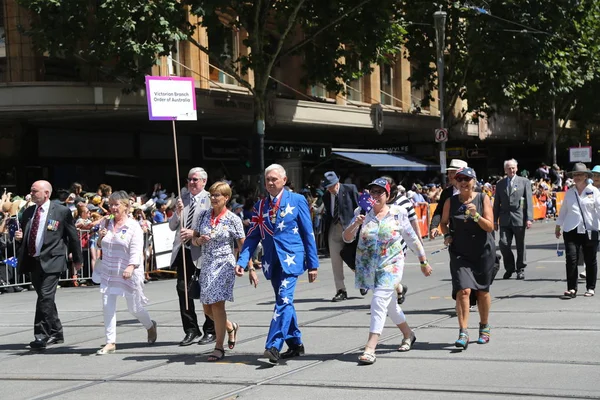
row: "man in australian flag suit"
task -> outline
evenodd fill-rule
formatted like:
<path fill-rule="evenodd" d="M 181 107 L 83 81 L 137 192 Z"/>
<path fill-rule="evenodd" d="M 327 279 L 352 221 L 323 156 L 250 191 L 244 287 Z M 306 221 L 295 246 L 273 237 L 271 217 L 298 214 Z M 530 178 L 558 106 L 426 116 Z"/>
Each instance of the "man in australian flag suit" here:
<path fill-rule="evenodd" d="M 289 358 L 305 354 L 294 306 L 294 293 L 298 277 L 308 270 L 309 282 L 315 282 L 317 275 L 318 262 L 317 249 L 311 219 L 309 205 L 303 196 L 283 189 L 287 180 L 285 169 L 281 165 L 273 164 L 265 170 L 266 188 L 269 194 L 266 198 L 259 201 L 254 207 L 251 227 L 248 232 L 236 266 L 236 274 L 241 277 L 244 273 L 244 269 L 258 244 L 262 242 L 264 252 L 262 266 L 266 279 L 270 280 L 275 294 L 276 302 L 265 347 L 264 355 L 272 364 L 276 364 L 280 358 Z M 256 285 L 257 281 L 256 271 L 250 267 L 250 281 Z M 280 354 L 284 341 L 288 346 L 288 350 Z"/>

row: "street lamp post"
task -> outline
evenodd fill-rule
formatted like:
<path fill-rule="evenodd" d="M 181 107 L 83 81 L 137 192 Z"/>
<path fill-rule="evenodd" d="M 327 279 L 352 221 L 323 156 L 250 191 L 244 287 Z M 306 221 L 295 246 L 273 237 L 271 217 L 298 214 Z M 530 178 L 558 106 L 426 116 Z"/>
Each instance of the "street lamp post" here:
<path fill-rule="evenodd" d="M 439 111 L 440 113 L 440 128 L 443 129 L 445 124 L 444 117 L 444 87 L 443 83 L 444 71 L 445 30 L 446 19 L 447 13 L 441 10 L 435 12 L 433 16 L 435 25 L 436 35 L 437 60 L 438 82 Z M 445 159 L 446 145 L 445 141 L 441 141 L 440 146 L 440 165 L 442 176 L 442 182 L 445 187 L 446 181 L 446 170 Z"/>

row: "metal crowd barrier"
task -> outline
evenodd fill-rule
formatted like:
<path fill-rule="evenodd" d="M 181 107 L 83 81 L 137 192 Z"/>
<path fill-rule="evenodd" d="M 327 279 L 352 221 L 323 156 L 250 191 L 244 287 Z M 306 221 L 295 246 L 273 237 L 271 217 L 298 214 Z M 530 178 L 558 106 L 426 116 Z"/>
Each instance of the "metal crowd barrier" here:
<path fill-rule="evenodd" d="M 67 270 L 61 276 L 59 280 L 62 284 L 66 283 L 70 283 L 75 286 L 86 285 L 91 282 L 94 262 L 100 255 L 100 250 L 94 247 L 94 232 L 87 230 L 78 230 L 78 235 L 83 257 L 83 266 L 79 271 L 75 271 L 69 259 Z M 17 247 L 15 241 L 10 239 L 9 235 L 6 231 L 1 238 L 8 244 L 0 254 L 0 291 L 4 288 L 18 287 L 26 287 L 32 284 L 28 274 L 17 274 L 16 264 L 14 267 L 5 261 L 17 256 Z M 156 265 L 154 253 L 152 245 L 151 230 L 144 234 L 144 256 L 143 263 L 145 272 L 150 273 L 156 269 Z"/>

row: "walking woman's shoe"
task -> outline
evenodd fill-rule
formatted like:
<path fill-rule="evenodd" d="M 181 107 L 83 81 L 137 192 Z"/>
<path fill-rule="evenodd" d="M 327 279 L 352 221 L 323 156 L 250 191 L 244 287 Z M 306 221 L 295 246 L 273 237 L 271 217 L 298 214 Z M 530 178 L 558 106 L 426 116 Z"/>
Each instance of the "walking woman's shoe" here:
<path fill-rule="evenodd" d="M 152 328 L 148 329 L 147 331 L 148 335 L 147 336 L 147 340 L 148 344 L 153 344 L 156 342 L 157 338 L 157 325 L 156 321 L 152 320 L 153 325 Z"/>
<path fill-rule="evenodd" d="M 228 347 L 230 350 L 234 349 L 236 343 L 237 337 L 237 333 L 239 329 L 239 324 L 235 323 L 232 323 L 232 328 L 231 330 L 227 330 L 227 332 L 229 335 L 233 334 L 233 340 L 228 340 Z M 215 350 L 220 350 L 218 349 L 217 349 Z"/>
<path fill-rule="evenodd" d="M 213 352 L 212 354 L 208 356 L 207 361 L 210 362 L 216 362 L 221 360 L 225 357 L 225 353 L 224 349 L 218 348 L 215 347 Z"/>
<path fill-rule="evenodd" d="M 478 343 L 481 344 L 487 344 L 490 340 L 491 332 L 491 328 L 489 324 L 481 324 L 480 322 L 479 327 L 479 334 Z"/>
<path fill-rule="evenodd" d="M 416 340 L 416 337 L 413 331 L 411 334 L 409 337 L 405 337 L 402 341 L 400 346 L 397 350 L 400 352 L 406 352 L 411 350 Z"/>
<path fill-rule="evenodd" d="M 375 363 L 376 361 L 376 357 L 375 353 L 364 351 L 358 358 L 358 360 L 359 364 L 364 365 L 371 365 Z"/>
<path fill-rule="evenodd" d="M 569 299 L 576 298 L 576 291 L 572 289 L 570 290 L 565 291 L 561 297 L 564 299 Z"/>
<path fill-rule="evenodd" d="M 464 332 L 460 332 L 459 336 L 455 343 L 455 347 L 459 348 L 463 348 L 465 350 L 467 349 L 469 342 L 469 338 L 468 333 Z"/>
<path fill-rule="evenodd" d="M 96 355 L 100 355 L 113 354 L 116 352 L 116 344 L 112 343 L 109 343 L 107 344 L 96 352 Z"/>

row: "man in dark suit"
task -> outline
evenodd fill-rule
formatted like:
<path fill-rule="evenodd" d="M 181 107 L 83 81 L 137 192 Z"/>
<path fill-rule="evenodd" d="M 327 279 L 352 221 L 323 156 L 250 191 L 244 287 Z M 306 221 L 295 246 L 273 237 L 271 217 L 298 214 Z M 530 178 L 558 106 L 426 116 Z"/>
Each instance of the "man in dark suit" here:
<path fill-rule="evenodd" d="M 332 300 L 334 302 L 342 301 L 348 298 L 344 280 L 343 260 L 340 254 L 344 244 L 342 236 L 343 231 L 349 226 L 354 216 L 354 211 L 358 206 L 358 192 L 356 186 L 352 184 L 340 184 L 338 175 L 333 171 L 329 171 L 324 174 L 324 180 L 323 184 L 327 191 L 323 198 L 325 210 L 323 218 L 324 220 L 324 237 L 327 238 L 327 246 L 329 250 L 336 289 L 336 293 Z"/>
<path fill-rule="evenodd" d="M 533 212 L 531 182 L 527 179 L 516 175 L 518 163 L 515 159 L 505 160 L 504 168 L 507 177 L 497 182 L 493 207 L 494 215 L 494 224 L 495 230 L 500 229 L 500 236 L 499 247 L 504 260 L 505 273 L 503 279 L 509 279 L 516 270 L 518 281 L 525 278 L 524 271 L 526 267 L 525 236 L 525 230 L 531 227 L 533 220 Z M 517 257 L 516 264 L 511 248 L 513 237 L 515 238 L 517 250 Z"/>
<path fill-rule="evenodd" d="M 34 323 L 34 332 L 35 340 L 30 343 L 31 349 L 39 350 L 44 349 L 49 345 L 64 342 L 63 329 L 58 314 L 55 302 L 55 297 L 57 286 L 61 273 L 67 270 L 67 254 L 71 253 L 74 267 L 77 271 L 82 265 L 82 252 L 71 211 L 64 206 L 49 201 L 52 191 L 52 185 L 46 181 L 35 181 L 31 187 L 31 200 L 35 205 L 26 209 L 21 217 L 20 224 L 23 230 L 16 231 L 15 238 L 20 244 L 18 252 L 18 269 L 20 274 L 31 273 L 32 283 L 38 295 Z"/>
<path fill-rule="evenodd" d="M 169 221 L 169 228 L 176 232 L 174 240 L 171 261 L 171 266 L 176 269 L 177 273 L 176 289 L 178 294 L 181 319 L 185 336 L 179 344 L 181 346 L 190 346 L 200 334 L 200 329 L 193 299 L 188 298 L 186 308 L 185 281 L 189 282 L 197 268 L 202 268 L 199 264 L 201 256 L 201 247 L 192 245 L 191 238 L 200 234 L 196 231 L 199 217 L 202 212 L 210 207 L 210 196 L 208 191 L 204 190 L 207 180 L 207 173 L 203 168 L 195 167 L 188 172 L 187 185 L 181 192 L 181 198 L 177 199 L 176 211 Z M 202 328 L 204 336 L 199 340 L 198 344 L 203 345 L 213 343 L 216 339 L 214 322 L 207 315 Z M 183 255 L 185 255 L 186 272 L 185 277 L 183 270 Z M 186 249 L 182 251 L 182 244 Z"/>

